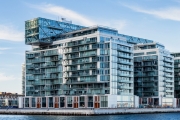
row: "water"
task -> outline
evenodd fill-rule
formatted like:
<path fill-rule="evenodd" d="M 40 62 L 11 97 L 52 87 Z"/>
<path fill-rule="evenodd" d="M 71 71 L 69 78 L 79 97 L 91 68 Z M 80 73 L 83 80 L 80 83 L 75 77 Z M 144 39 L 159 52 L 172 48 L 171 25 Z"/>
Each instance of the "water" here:
<path fill-rule="evenodd" d="M 41 115 L 0 115 L 0 120 L 180 120 L 180 113 L 158 113 L 156 114 L 137 114 L 121 115 L 109 115 L 93 116 L 57 116 L 51 115 L 53 116 Z"/>

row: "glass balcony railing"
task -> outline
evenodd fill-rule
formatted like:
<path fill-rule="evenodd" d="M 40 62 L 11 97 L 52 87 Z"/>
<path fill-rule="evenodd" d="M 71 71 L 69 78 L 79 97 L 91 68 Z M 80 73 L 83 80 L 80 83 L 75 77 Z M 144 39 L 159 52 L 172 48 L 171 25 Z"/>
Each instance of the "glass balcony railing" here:
<path fill-rule="evenodd" d="M 163 80 L 163 82 L 175 82 L 172 80 Z"/>
<path fill-rule="evenodd" d="M 133 59 L 133 56 L 129 56 L 121 54 L 118 54 L 118 57 L 126 58 L 131 59 Z"/>
<path fill-rule="evenodd" d="M 119 67 L 120 71 L 121 70 L 133 71 L 133 69 L 131 68 Z"/>
<path fill-rule="evenodd" d="M 129 86 L 122 86 L 118 85 L 117 88 L 120 89 L 133 89 L 133 87 Z"/>
<path fill-rule="evenodd" d="M 169 62 L 173 62 L 173 59 L 164 58 L 164 61 Z"/>
<path fill-rule="evenodd" d="M 133 65 L 133 63 L 132 62 L 122 61 L 118 60 L 117 62 L 122 64 Z"/>
<path fill-rule="evenodd" d="M 118 50 L 127 52 L 132 53 L 132 49 L 127 49 L 119 47 L 116 49 Z"/>
<path fill-rule="evenodd" d="M 133 83 L 133 81 L 129 80 L 118 80 L 118 82 L 125 83 Z"/>
<path fill-rule="evenodd" d="M 165 77 L 175 77 L 173 75 L 167 74 L 162 75 Z"/>
<path fill-rule="evenodd" d="M 118 76 L 124 76 L 129 77 L 133 77 L 133 75 L 132 74 L 128 74 L 118 73 Z"/>
<path fill-rule="evenodd" d="M 174 87 L 174 85 L 165 84 L 165 85 L 162 86 L 164 87 Z"/>
<path fill-rule="evenodd" d="M 173 65 L 165 63 L 164 64 L 163 66 L 168 67 L 173 67 Z"/>
<path fill-rule="evenodd" d="M 169 72 L 173 72 L 173 69 L 165 69 L 162 71 Z"/>

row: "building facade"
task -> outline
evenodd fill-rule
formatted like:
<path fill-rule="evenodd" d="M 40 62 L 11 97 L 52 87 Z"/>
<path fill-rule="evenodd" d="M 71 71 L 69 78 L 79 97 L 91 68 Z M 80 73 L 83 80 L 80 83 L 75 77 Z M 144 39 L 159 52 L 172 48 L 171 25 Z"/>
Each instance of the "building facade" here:
<path fill-rule="evenodd" d="M 22 64 L 22 94 L 25 95 L 25 72 L 26 68 L 25 70 L 25 64 Z"/>
<path fill-rule="evenodd" d="M 20 95 L 16 93 L 1 92 L 0 93 L 0 108 L 11 107 L 18 107 L 18 97 L 23 97 L 23 95 Z"/>
<path fill-rule="evenodd" d="M 180 98 L 180 81 L 179 83 L 180 79 L 180 73 L 179 75 L 180 69 L 180 53 L 172 53 L 170 54 L 174 56 L 174 74 L 175 86 L 175 90 L 174 88 L 175 92 L 174 94 L 176 98 Z"/>
<path fill-rule="evenodd" d="M 129 107 L 138 107 L 138 97 L 134 96 L 133 55 L 133 47 L 132 42 L 127 42 L 130 40 L 136 39 L 136 43 L 142 42 L 146 43 L 152 41 L 134 37 L 120 35 L 117 30 L 110 28 L 100 26 L 86 27 L 77 25 L 64 21 L 55 21 L 43 18 L 39 18 L 31 20 L 25 22 L 26 30 L 25 38 L 25 43 L 32 46 L 32 51 L 26 51 L 26 62 L 25 67 L 26 71 L 25 88 L 25 97 L 19 99 L 22 103 L 18 107 L 33 108 L 104 108 Z"/>
<path fill-rule="evenodd" d="M 139 44 L 135 45 L 134 48 L 134 85 L 135 89 L 134 94 L 140 97 L 140 104 L 144 105 L 161 106 L 165 107 L 169 106 L 173 106 L 175 102 L 174 95 L 174 62 L 173 57 L 174 56 L 170 55 L 170 52 L 166 50 L 164 46 L 158 43 L 154 42 L 153 43 Z"/>

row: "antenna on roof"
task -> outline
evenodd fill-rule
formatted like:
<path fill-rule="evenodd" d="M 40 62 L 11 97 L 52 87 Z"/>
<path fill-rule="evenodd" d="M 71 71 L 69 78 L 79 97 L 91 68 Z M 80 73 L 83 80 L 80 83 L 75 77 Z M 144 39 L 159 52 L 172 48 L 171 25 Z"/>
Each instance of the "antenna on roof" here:
<path fill-rule="evenodd" d="M 65 20 L 67 19 L 62 17 L 61 18 L 62 23 L 63 22 L 72 24 L 72 21 Z"/>

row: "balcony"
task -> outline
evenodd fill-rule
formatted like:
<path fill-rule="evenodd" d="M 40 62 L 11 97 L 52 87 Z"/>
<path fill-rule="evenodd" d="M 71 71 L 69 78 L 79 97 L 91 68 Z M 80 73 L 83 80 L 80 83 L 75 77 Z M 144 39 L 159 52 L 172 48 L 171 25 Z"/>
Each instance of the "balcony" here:
<path fill-rule="evenodd" d="M 173 62 L 173 59 L 164 58 L 163 61 L 168 62 Z"/>
<path fill-rule="evenodd" d="M 175 82 L 172 80 L 163 80 L 163 82 Z"/>
<path fill-rule="evenodd" d="M 128 71 L 133 71 L 133 69 L 131 68 L 120 67 L 117 69 Z"/>
<path fill-rule="evenodd" d="M 133 83 L 133 81 L 127 80 L 118 80 L 118 82 L 123 83 Z"/>
<path fill-rule="evenodd" d="M 118 74 L 118 76 L 124 76 L 129 77 L 133 77 L 133 75 L 131 74 L 124 74 L 120 73 L 122 74 Z"/>
<path fill-rule="evenodd" d="M 47 53 L 41 54 L 44 56 L 51 56 L 58 55 L 58 52 L 54 52 L 52 53 Z"/>
<path fill-rule="evenodd" d="M 46 72 L 42 71 L 32 71 L 34 72 L 27 71 L 27 74 L 44 74 Z"/>
<path fill-rule="evenodd" d="M 121 54 L 118 54 L 118 57 L 126 58 L 131 59 L 133 59 L 133 56 L 129 56 Z"/>
<path fill-rule="evenodd" d="M 174 92 L 174 90 L 171 90 L 165 89 L 164 92 Z"/>
<path fill-rule="evenodd" d="M 173 75 L 167 74 L 162 75 L 165 77 L 175 77 Z"/>
<path fill-rule="evenodd" d="M 163 71 L 168 72 L 173 72 L 173 69 L 163 69 Z"/>
<path fill-rule="evenodd" d="M 80 70 L 91 69 L 97 69 L 97 67 L 95 66 L 86 66 L 84 67 L 80 67 Z"/>
<path fill-rule="evenodd" d="M 173 67 L 174 65 L 169 64 L 165 63 L 164 62 L 163 66 L 168 67 Z"/>
<path fill-rule="evenodd" d="M 122 61 L 118 60 L 118 63 L 130 65 L 133 65 L 133 63 L 131 62 Z"/>
<path fill-rule="evenodd" d="M 59 77 L 57 76 L 45 76 L 43 77 L 39 78 L 41 79 L 57 79 Z"/>
<path fill-rule="evenodd" d="M 127 52 L 132 53 L 132 49 L 128 50 L 130 49 L 126 49 L 119 47 L 116 49 L 118 50 Z"/>
<path fill-rule="evenodd" d="M 172 95 L 164 95 L 164 97 L 175 97 Z"/>
<path fill-rule="evenodd" d="M 120 95 L 133 95 L 133 93 L 122 92 L 118 91 L 117 94 Z"/>
<path fill-rule="evenodd" d="M 174 85 L 170 85 L 167 84 L 163 85 L 163 87 L 174 87 Z"/>
<path fill-rule="evenodd" d="M 117 88 L 120 89 L 133 89 L 133 87 L 129 86 L 122 86 L 118 85 Z"/>

